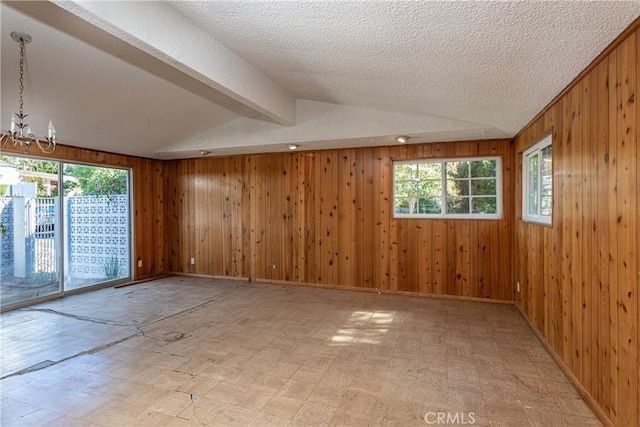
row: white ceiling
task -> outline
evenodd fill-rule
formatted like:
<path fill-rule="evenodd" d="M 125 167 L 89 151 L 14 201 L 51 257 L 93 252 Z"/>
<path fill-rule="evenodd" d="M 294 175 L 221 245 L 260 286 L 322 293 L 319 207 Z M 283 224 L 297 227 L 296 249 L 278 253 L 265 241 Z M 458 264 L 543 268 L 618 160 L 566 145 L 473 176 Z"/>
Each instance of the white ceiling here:
<path fill-rule="evenodd" d="M 410 135 L 413 142 L 512 137 L 640 14 L 640 1 L 582 2 L 484 1 L 250 1 L 130 2 L 1 2 L 1 122 L 4 130 L 17 106 L 18 45 L 8 37 L 12 30 L 29 32 L 34 40 L 27 47 L 28 68 L 24 106 L 34 130 L 44 133 L 49 117 L 55 121 L 60 143 L 152 158 L 180 158 L 197 156 L 200 150 L 211 151 L 211 155 L 283 151 L 290 142 L 311 149 L 389 144 L 397 134 Z"/>

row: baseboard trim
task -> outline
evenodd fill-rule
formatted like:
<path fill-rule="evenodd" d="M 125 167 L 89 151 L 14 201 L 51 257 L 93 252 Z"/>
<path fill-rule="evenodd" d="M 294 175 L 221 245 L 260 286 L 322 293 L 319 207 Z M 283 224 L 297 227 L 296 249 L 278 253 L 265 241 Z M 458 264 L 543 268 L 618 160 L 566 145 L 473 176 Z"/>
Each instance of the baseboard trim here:
<path fill-rule="evenodd" d="M 114 286 L 115 289 L 139 284 L 168 277 L 170 276 L 166 274 L 158 274 L 156 275 L 148 276 L 135 280 L 119 284 Z"/>
<path fill-rule="evenodd" d="M 537 338 L 542 344 L 564 374 L 579 394 L 603 424 L 608 427 L 615 427 L 615 425 L 609 418 L 588 391 L 584 387 L 566 364 L 550 345 L 543 335 L 538 331 L 533 323 L 518 304 L 515 305 L 522 316 L 533 331 Z"/>
<path fill-rule="evenodd" d="M 428 294 L 406 291 L 399 291 L 371 288 L 352 287 L 327 284 L 321 284 L 305 282 L 300 282 L 264 279 L 255 279 L 254 281 L 258 283 L 268 283 L 281 285 L 309 287 L 340 290 L 372 293 L 393 295 L 397 295 L 428 298 L 444 299 L 474 302 L 492 303 L 499 304 L 513 304 L 515 301 L 463 296 L 448 295 L 440 294 Z"/>
<path fill-rule="evenodd" d="M 236 280 L 248 282 L 263 283 L 291 286 L 297 286 L 340 290 L 395 295 L 454 300 L 463 301 L 513 305 L 516 301 L 475 297 L 438 294 L 425 294 L 416 292 L 387 290 L 383 289 L 354 287 L 325 284 L 279 280 L 275 280 L 258 278 L 250 278 L 234 276 L 229 276 L 211 275 L 190 273 L 166 271 L 162 274 L 170 275 L 208 278 L 230 280 Z"/>
<path fill-rule="evenodd" d="M 180 276 L 191 277 L 204 278 L 215 279 L 230 280 L 234 280 L 248 282 L 251 280 L 249 278 L 237 276 L 210 275 L 202 274 L 191 273 L 177 272 L 165 271 L 164 274 L 170 276 Z"/>

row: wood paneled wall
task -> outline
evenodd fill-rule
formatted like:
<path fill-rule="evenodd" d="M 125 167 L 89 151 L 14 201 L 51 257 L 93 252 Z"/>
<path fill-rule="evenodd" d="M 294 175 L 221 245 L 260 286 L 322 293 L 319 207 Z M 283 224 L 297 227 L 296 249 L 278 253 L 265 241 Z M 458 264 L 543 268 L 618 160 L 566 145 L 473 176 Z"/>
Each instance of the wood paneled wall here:
<path fill-rule="evenodd" d="M 132 267 L 133 279 L 142 279 L 156 275 L 165 271 L 164 256 L 164 212 L 163 187 L 164 183 L 163 162 L 135 157 L 108 153 L 60 145 L 52 155 L 44 155 L 32 147 L 30 154 L 42 159 L 60 160 L 90 164 L 128 168 L 132 170 L 133 213 L 134 217 L 133 230 L 133 240 L 134 260 L 143 260 L 143 267 L 137 267 L 137 261 Z M 2 150 L 3 154 L 23 155 L 22 150 L 15 150 L 10 144 Z"/>
<path fill-rule="evenodd" d="M 553 132 L 554 203 L 552 227 L 547 227 L 516 221 L 514 272 L 523 289 L 516 297 L 516 302 L 612 423 L 622 426 L 640 426 L 638 410 L 640 406 L 639 379 L 639 270 L 640 236 L 639 231 L 640 167 L 638 156 L 640 116 L 637 110 L 637 90 L 640 85 L 640 32 L 635 29 L 605 55 L 604 59 L 581 76 L 575 85 L 554 103 L 516 138 L 516 215 L 521 216 L 521 153 L 549 131 Z"/>
<path fill-rule="evenodd" d="M 229 276 L 405 292 L 512 300 L 511 251 L 511 235 L 513 220 L 512 154 L 509 140 L 496 140 L 269 154 L 173 161 L 165 164 L 167 213 L 166 227 L 168 270 L 175 272 Z M 503 156 L 504 220 L 392 219 L 392 160 L 475 156 L 498 155 Z"/>

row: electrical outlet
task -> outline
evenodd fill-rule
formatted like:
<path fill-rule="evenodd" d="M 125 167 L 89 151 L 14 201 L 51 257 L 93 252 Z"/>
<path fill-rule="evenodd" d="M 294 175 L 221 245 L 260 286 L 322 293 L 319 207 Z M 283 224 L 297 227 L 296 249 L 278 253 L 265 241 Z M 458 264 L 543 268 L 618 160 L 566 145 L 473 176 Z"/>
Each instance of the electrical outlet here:
<path fill-rule="evenodd" d="M 516 289 L 519 294 L 520 291 L 520 284 L 518 281 L 516 284 Z"/>
<path fill-rule="evenodd" d="M 137 264 L 139 268 L 143 266 L 143 263 L 141 259 L 139 259 L 137 263 Z"/>
<path fill-rule="evenodd" d="M 276 268 L 276 264 L 274 264 L 276 263 L 272 264 L 272 269 L 275 270 Z"/>
<path fill-rule="evenodd" d="M 195 258 L 193 257 L 191 257 L 191 265 L 195 265 Z"/>

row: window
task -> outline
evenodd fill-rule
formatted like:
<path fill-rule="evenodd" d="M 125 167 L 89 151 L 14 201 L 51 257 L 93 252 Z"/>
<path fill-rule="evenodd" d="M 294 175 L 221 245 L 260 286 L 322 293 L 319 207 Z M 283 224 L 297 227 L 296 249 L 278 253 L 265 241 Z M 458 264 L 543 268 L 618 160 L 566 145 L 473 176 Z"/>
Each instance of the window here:
<path fill-rule="evenodd" d="M 526 221 L 535 222 L 546 224 L 551 224 L 552 218 L 552 136 L 549 134 L 533 146 L 523 153 L 523 205 L 522 219 Z"/>
<path fill-rule="evenodd" d="M 480 157 L 467 159 L 422 160 L 394 162 L 394 216 L 400 218 L 470 218 L 497 219 L 502 217 L 501 177 L 501 162 L 499 157 Z"/>

